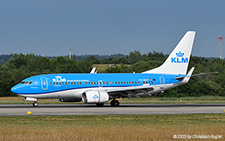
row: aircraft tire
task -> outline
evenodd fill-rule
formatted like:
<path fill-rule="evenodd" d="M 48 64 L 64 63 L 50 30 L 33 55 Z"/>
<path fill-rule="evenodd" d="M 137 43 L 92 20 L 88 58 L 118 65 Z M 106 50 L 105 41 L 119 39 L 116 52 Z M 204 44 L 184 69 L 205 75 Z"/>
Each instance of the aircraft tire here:
<path fill-rule="evenodd" d="M 38 107 L 38 103 L 36 102 L 34 102 L 33 105 L 33 107 Z"/>
<path fill-rule="evenodd" d="M 118 100 L 112 100 L 110 104 L 111 104 L 112 107 L 119 107 L 119 103 L 120 104 Z"/>

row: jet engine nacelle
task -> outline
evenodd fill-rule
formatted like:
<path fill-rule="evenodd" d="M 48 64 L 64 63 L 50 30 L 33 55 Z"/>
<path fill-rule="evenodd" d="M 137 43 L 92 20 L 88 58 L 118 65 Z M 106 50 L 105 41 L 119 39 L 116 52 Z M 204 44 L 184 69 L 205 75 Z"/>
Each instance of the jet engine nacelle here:
<path fill-rule="evenodd" d="M 109 101 L 109 96 L 107 92 L 101 91 L 87 91 L 83 93 L 82 96 L 82 101 L 85 103 L 95 103 L 93 104 L 98 103 L 105 103 Z"/>
<path fill-rule="evenodd" d="M 76 99 L 72 98 L 62 98 L 58 100 L 61 102 L 79 102 L 83 100 L 80 98 Z"/>

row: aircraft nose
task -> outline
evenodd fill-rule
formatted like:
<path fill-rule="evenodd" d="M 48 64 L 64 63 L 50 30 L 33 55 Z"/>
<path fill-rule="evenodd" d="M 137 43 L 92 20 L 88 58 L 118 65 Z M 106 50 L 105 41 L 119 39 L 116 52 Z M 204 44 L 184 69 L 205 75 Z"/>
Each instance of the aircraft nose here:
<path fill-rule="evenodd" d="M 18 92 L 19 94 L 20 88 L 18 85 L 16 85 L 12 87 L 11 90 L 12 92 L 17 94 Z"/>
<path fill-rule="evenodd" d="M 11 92 L 16 93 L 16 86 L 14 86 L 11 88 Z"/>

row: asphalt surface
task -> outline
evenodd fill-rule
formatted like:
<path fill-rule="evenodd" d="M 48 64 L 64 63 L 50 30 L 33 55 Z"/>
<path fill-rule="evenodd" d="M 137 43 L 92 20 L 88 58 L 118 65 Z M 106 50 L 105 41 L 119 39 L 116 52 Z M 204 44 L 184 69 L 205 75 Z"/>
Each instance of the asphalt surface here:
<path fill-rule="evenodd" d="M 183 114 L 206 113 L 212 114 L 216 113 L 224 113 L 225 108 L 225 104 L 121 104 L 120 107 L 112 107 L 108 104 L 107 104 L 103 107 L 97 107 L 93 104 L 39 104 L 39 106 L 38 107 L 34 107 L 30 104 L 0 104 L 0 116 L 18 116 L 27 115 L 27 112 L 30 111 L 32 116 L 33 115 L 39 116 L 44 115 L 120 115 L 131 114 L 135 115 L 154 114 Z"/>

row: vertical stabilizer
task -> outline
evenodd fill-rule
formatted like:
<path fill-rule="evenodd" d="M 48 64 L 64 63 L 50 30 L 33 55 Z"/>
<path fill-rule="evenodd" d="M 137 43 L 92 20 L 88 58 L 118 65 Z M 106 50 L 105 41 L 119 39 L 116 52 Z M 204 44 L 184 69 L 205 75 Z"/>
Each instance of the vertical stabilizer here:
<path fill-rule="evenodd" d="M 187 70 L 190 59 L 190 57 L 194 40 L 195 36 L 195 31 L 188 31 L 180 41 L 177 46 L 176 46 L 172 52 L 163 64 L 157 68 L 143 72 L 144 73 L 150 73 L 167 74 L 179 74 L 186 75 Z"/>

